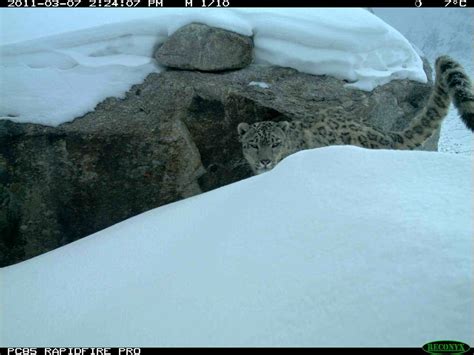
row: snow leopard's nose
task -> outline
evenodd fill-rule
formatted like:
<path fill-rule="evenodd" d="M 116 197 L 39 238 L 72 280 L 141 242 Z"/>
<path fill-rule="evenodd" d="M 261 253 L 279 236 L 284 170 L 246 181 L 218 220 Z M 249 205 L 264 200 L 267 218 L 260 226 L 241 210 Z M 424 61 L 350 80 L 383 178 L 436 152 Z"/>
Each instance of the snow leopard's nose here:
<path fill-rule="evenodd" d="M 271 160 L 265 159 L 260 161 L 263 166 L 267 166 L 271 164 Z"/>

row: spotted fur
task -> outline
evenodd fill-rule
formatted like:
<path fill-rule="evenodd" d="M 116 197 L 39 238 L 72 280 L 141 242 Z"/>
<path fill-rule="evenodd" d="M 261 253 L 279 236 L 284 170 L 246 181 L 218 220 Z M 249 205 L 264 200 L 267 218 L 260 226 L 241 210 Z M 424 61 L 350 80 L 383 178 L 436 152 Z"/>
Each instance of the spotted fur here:
<path fill-rule="evenodd" d="M 392 149 L 413 149 L 422 145 L 439 127 L 442 121 L 447 114 L 451 100 L 452 100 L 466 126 L 474 132 L 474 100 L 471 81 L 464 71 L 461 65 L 447 56 L 440 56 L 436 62 L 436 77 L 434 87 L 427 104 L 406 129 L 400 132 L 384 132 L 376 128 L 354 121 L 348 122 L 329 115 L 323 115 L 316 121 L 310 124 L 301 121 L 283 122 L 262 121 L 253 124 L 241 123 L 238 126 L 239 139 L 242 144 L 243 154 L 255 174 L 259 174 L 271 169 L 280 161 L 287 156 L 300 150 L 332 145 L 352 145 L 375 149 L 379 148 Z"/>

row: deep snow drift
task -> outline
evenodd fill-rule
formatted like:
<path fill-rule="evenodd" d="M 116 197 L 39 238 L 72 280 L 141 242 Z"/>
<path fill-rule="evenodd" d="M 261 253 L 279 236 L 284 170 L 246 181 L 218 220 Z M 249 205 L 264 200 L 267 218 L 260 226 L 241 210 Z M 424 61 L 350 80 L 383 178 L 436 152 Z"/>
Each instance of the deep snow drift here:
<path fill-rule="evenodd" d="M 267 9 L 148 9 L 147 18 L 137 19 L 135 9 L 119 11 L 130 15 L 133 19 L 128 20 L 126 15 L 114 15 L 115 22 L 109 19 L 100 19 L 95 14 L 82 23 L 69 23 L 70 17 L 63 18 L 64 12 L 59 12 L 55 20 L 49 11 L 49 23 L 56 21 L 58 27 L 53 30 L 54 36 L 7 44 L 0 46 L 0 76 L 2 91 L 0 102 L 0 117 L 20 122 L 31 122 L 55 126 L 93 110 L 96 104 L 110 96 L 122 97 L 132 84 L 140 83 L 149 73 L 160 70 L 153 61 L 153 50 L 177 29 L 191 22 L 199 22 L 253 36 L 255 45 L 255 59 L 257 63 L 267 63 L 294 68 L 310 74 L 326 74 L 350 81 L 352 86 L 365 90 L 370 90 L 391 80 L 405 78 L 426 82 L 421 60 L 407 40 L 396 30 L 369 12 L 363 9 Z M 45 22 L 42 18 L 35 19 L 28 11 L 0 12 L 7 25 L 2 28 L 2 38 L 8 41 L 25 40 L 27 30 Z M 76 13 L 85 16 L 83 9 L 68 9 L 68 14 Z M 32 38 L 36 36 L 36 31 L 30 31 Z M 98 25 L 84 29 L 84 25 Z M 59 33 L 61 29 L 70 32 Z"/>
<path fill-rule="evenodd" d="M 301 152 L 287 158 L 272 171 L 204 194 L 150 211 L 44 255 L 0 270 L 3 330 L 0 346 L 110 346 L 211 345 L 378 346 L 420 346 L 432 340 L 453 339 L 473 344 L 472 237 L 472 161 L 469 157 L 428 152 L 368 150 L 338 146 Z"/>

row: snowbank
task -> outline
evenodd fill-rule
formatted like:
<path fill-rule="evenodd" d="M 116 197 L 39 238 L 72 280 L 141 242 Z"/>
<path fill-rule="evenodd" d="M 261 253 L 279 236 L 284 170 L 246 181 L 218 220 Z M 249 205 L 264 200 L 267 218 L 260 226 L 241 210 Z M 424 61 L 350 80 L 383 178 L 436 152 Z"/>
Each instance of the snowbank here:
<path fill-rule="evenodd" d="M 93 16 L 82 24 L 70 24 L 70 17 L 62 18 L 61 12 L 56 18 L 57 28 L 52 31 L 58 33 L 61 29 L 71 32 L 60 33 L 53 36 L 0 46 L 0 76 L 2 91 L 0 102 L 0 117 L 20 122 L 30 122 L 55 126 L 93 110 L 96 104 L 109 96 L 122 97 L 131 85 L 141 82 L 149 73 L 161 70 L 152 59 L 153 50 L 178 28 L 192 22 L 200 22 L 254 37 L 256 62 L 291 67 L 310 74 L 326 74 L 350 81 L 352 86 L 365 90 L 370 90 L 393 79 L 410 79 L 426 82 L 421 60 L 407 40 L 397 31 L 364 9 L 316 9 L 157 9 L 154 16 L 137 20 L 135 9 L 118 11 L 132 15 L 133 20 L 128 20 L 126 15 L 115 16 L 116 23 Z M 5 39 L 11 31 L 12 38 L 25 39 L 14 23 L 23 23 L 22 16 L 30 22 L 26 28 L 35 27 L 35 21 L 30 12 L 13 12 L 8 21 L 12 28 L 5 26 Z M 83 17 L 88 15 L 83 13 L 75 20 L 81 22 Z M 69 14 L 83 9 L 68 9 Z M 98 26 L 83 29 L 86 24 Z M 36 24 L 45 22 L 38 18 Z M 55 20 L 50 15 L 50 22 Z"/>
<path fill-rule="evenodd" d="M 272 171 L 196 197 L 155 209 L 64 247 L 11 267 L 0 269 L 3 331 L 0 346 L 156 346 L 173 345 L 230 346 L 234 345 L 303 346 L 419 346 L 437 339 L 453 339 L 472 344 L 472 233 L 472 158 L 437 153 L 366 150 L 348 146 L 323 148 L 298 153 L 284 160 Z"/>

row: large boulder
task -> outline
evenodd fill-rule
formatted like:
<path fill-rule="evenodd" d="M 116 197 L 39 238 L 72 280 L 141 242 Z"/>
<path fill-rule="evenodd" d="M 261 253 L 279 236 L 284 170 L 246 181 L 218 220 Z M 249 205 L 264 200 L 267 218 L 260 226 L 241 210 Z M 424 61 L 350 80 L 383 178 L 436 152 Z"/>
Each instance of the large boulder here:
<path fill-rule="evenodd" d="M 169 67 L 181 69 L 206 71 L 210 72 L 239 69 L 247 66 L 251 63 L 252 59 L 253 42 L 251 38 L 226 30 L 210 27 L 206 25 L 193 23 L 181 28 L 168 38 L 156 52 L 155 57 L 159 64 Z"/>
<path fill-rule="evenodd" d="M 142 84 L 134 86 L 123 99 L 109 98 L 97 106 L 95 111 L 57 128 L 0 120 L 0 262 L 4 266 L 26 259 L 88 235 L 144 211 L 251 176 L 251 172 L 242 156 L 236 132 L 237 123 L 244 121 L 250 123 L 262 120 L 317 120 L 321 112 L 333 113 L 387 130 L 399 130 L 406 127 L 427 101 L 432 85 L 404 80 L 391 82 L 368 92 L 345 87 L 345 82 L 328 76 L 312 76 L 292 69 L 262 65 L 251 65 L 241 70 L 216 73 L 177 70 L 151 74 Z M 437 137 L 433 137 L 424 149 L 436 150 Z"/>

